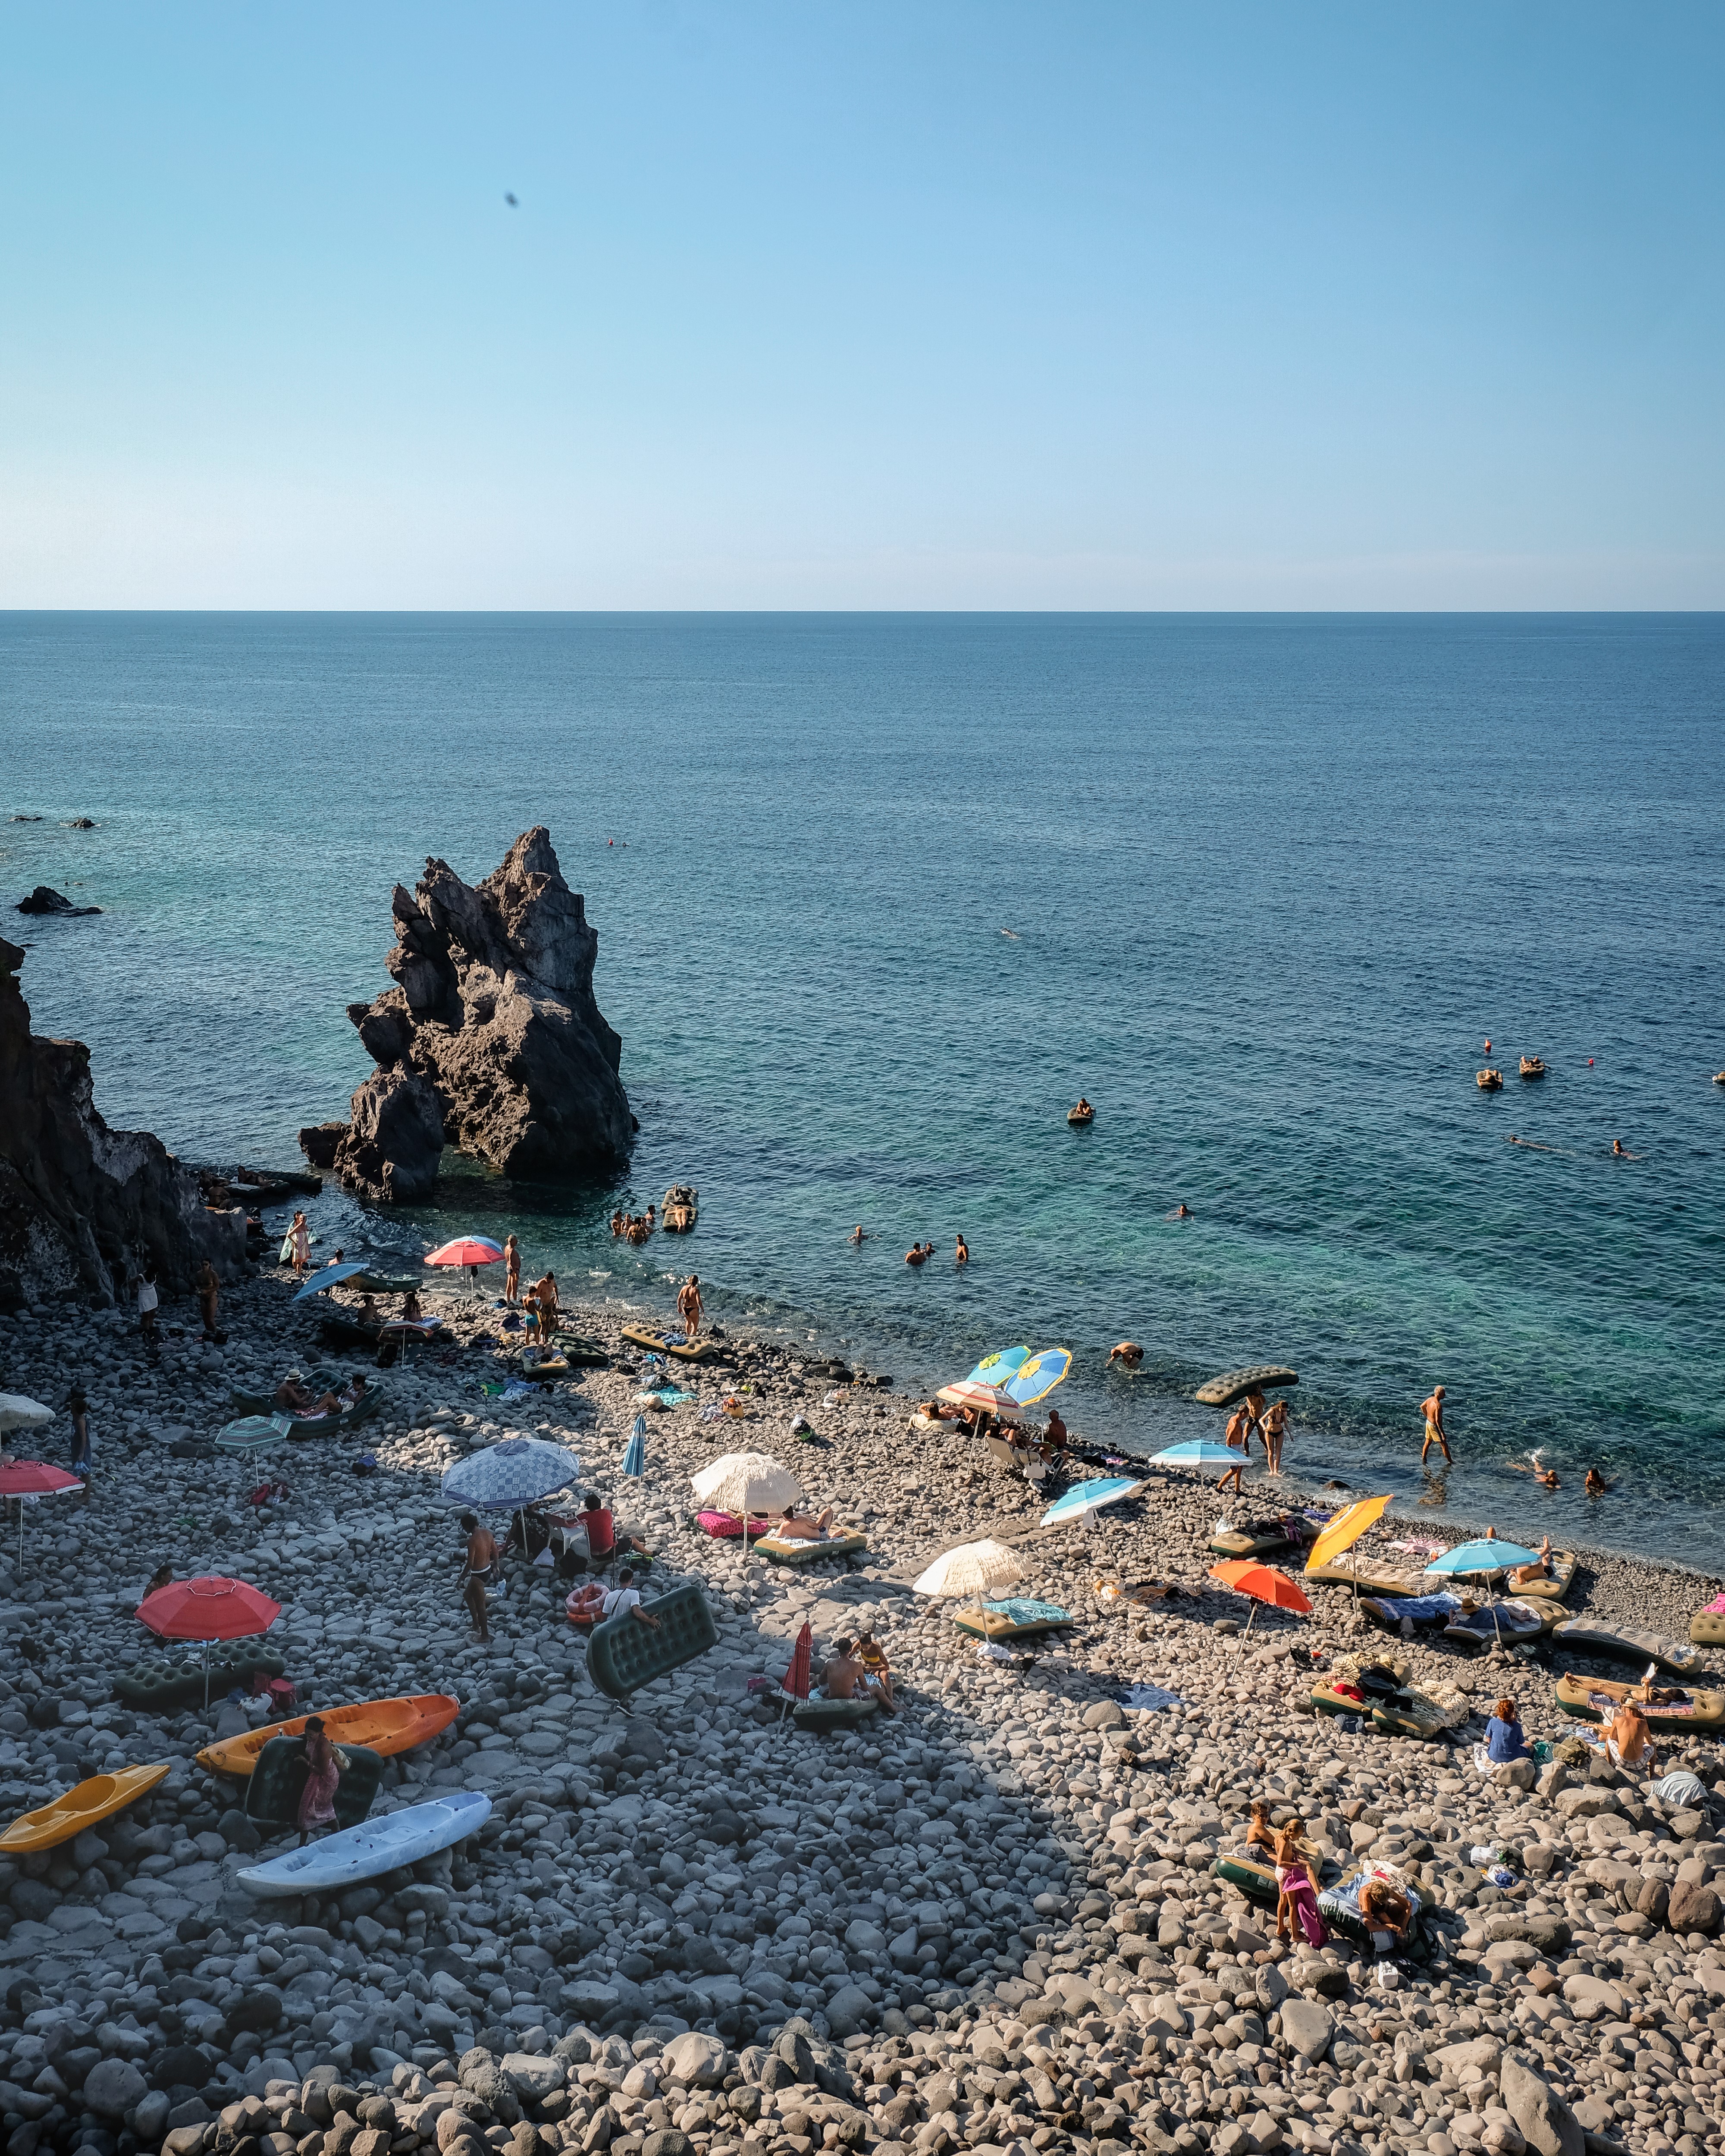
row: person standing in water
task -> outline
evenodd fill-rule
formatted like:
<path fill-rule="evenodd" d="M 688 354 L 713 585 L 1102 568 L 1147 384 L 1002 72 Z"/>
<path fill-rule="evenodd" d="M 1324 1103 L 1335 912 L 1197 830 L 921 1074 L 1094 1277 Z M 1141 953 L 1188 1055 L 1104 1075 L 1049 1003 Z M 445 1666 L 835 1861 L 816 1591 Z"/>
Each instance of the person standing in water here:
<path fill-rule="evenodd" d="M 968 1245 L 962 1233 L 957 1236 L 955 1263 L 960 1265 L 967 1264 L 969 1260 L 969 1253 Z"/>
<path fill-rule="evenodd" d="M 1273 1475 L 1280 1475 L 1283 1446 L 1285 1442 L 1288 1410 L 1286 1400 L 1280 1398 L 1267 1408 L 1259 1420 L 1260 1431 L 1265 1444 L 1268 1471 Z"/>
<path fill-rule="evenodd" d="M 1437 1445 L 1446 1464 L 1454 1460 L 1443 1423 L 1445 1387 L 1440 1383 L 1435 1387 L 1433 1394 L 1420 1404 L 1425 1427 L 1420 1463 L 1423 1467 L 1431 1445 Z"/>

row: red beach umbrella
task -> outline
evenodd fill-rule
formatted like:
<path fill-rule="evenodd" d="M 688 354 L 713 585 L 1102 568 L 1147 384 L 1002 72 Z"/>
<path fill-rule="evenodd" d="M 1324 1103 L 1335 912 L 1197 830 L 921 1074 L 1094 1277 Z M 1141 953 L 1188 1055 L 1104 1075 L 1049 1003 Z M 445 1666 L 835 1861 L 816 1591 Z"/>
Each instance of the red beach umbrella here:
<path fill-rule="evenodd" d="M 428 1255 L 424 1262 L 429 1266 L 475 1267 L 501 1260 L 503 1254 L 501 1247 L 489 1239 L 475 1237 L 454 1239 Z"/>
<path fill-rule="evenodd" d="M 171 1584 L 146 1597 L 136 1612 L 141 1622 L 165 1639 L 200 1642 L 204 1645 L 205 1709 L 208 1704 L 209 1644 L 253 1636 L 265 1631 L 280 1613 L 281 1605 L 245 1582 L 222 1576 L 207 1576 Z"/>
<path fill-rule="evenodd" d="M 222 1576 L 207 1576 L 187 1581 L 174 1582 L 146 1598 L 136 1611 L 140 1620 L 163 1638 L 206 1643 L 252 1636 L 266 1630 L 280 1613 L 281 1605 L 245 1582 Z"/>
<path fill-rule="evenodd" d="M 0 1498 L 18 1498 L 19 1559 L 22 1563 L 24 1501 L 59 1494 L 83 1486 L 80 1479 L 63 1470 L 41 1461 L 24 1460 L 0 1466 Z"/>

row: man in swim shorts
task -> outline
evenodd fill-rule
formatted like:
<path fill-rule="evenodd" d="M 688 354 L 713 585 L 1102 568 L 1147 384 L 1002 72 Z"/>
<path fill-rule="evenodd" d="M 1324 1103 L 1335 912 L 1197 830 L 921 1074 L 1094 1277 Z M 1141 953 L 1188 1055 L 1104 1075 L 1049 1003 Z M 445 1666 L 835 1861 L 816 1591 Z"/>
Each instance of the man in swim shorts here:
<path fill-rule="evenodd" d="M 1420 1404 L 1425 1426 L 1420 1462 L 1423 1467 L 1429 1450 L 1435 1442 L 1440 1449 L 1445 1463 L 1452 1463 L 1453 1456 L 1448 1444 L 1443 1422 L 1445 1388 L 1440 1383 L 1435 1387 L 1433 1394 Z"/>

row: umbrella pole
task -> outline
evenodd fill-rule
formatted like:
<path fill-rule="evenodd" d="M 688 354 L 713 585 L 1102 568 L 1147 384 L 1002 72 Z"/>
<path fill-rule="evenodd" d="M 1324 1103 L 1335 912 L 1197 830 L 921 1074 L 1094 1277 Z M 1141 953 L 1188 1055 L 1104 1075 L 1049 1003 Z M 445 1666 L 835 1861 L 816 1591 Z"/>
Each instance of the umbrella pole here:
<path fill-rule="evenodd" d="M 204 1700 L 204 1710 L 207 1715 L 209 1704 L 209 1641 L 204 1641 L 203 1646 Z"/>
<path fill-rule="evenodd" d="M 1248 1621 L 1245 1631 L 1246 1635 L 1250 1633 L 1255 1616 L 1256 1603 L 1255 1599 L 1249 1613 Z"/>

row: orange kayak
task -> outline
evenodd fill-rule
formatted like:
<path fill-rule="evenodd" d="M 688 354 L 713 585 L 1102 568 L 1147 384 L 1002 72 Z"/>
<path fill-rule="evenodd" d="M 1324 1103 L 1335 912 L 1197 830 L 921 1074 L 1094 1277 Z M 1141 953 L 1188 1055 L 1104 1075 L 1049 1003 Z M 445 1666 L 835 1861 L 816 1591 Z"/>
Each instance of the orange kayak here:
<path fill-rule="evenodd" d="M 28 1852 L 50 1849 L 75 1837 L 81 1830 L 116 1813 L 153 1789 L 169 1774 L 171 1763 L 165 1762 L 126 1768 L 116 1775 L 100 1775 L 81 1782 L 49 1804 L 21 1815 L 0 1835 L 0 1851 Z"/>
<path fill-rule="evenodd" d="M 421 1695 L 386 1698 L 320 1711 L 325 1731 L 333 1743 L 362 1747 L 385 1757 L 409 1751 L 433 1739 L 451 1722 L 459 1710 L 459 1700 L 449 1695 Z M 207 1769 L 239 1778 L 249 1777 L 265 1745 L 274 1738 L 303 1735 L 310 1715 L 267 1725 L 204 1748 L 196 1757 Z"/>

